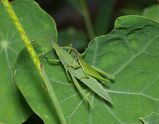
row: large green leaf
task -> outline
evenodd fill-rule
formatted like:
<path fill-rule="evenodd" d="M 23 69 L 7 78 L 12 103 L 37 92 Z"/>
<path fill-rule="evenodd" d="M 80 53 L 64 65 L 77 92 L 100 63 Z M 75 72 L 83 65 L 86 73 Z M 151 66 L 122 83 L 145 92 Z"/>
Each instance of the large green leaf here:
<path fill-rule="evenodd" d="M 159 17 L 158 19 L 159 15 L 159 5 L 157 4 L 152 6 L 151 6 L 147 8 L 143 11 L 143 15 L 157 22 L 159 22 Z"/>
<path fill-rule="evenodd" d="M 114 83 L 109 85 L 108 90 L 112 98 L 113 102 L 113 106 L 111 107 L 109 106 L 96 96 L 92 95 L 92 100 L 94 107 L 92 110 L 89 110 L 87 104 L 81 98 L 75 89 L 73 83 L 69 82 L 63 69 L 61 65 L 50 65 L 42 58 L 46 71 L 58 98 L 67 120 L 69 124 L 102 124 L 106 123 L 111 124 L 141 124 L 140 120 L 139 118 L 147 115 L 153 111 L 158 112 L 159 99 L 158 92 L 159 88 L 158 77 L 159 70 L 158 65 L 159 58 L 158 54 L 159 54 L 158 42 L 159 38 L 158 29 L 159 31 L 159 24 L 145 18 L 138 16 L 125 16 L 117 19 L 114 30 L 109 34 L 105 36 L 98 37 L 93 40 L 89 46 L 86 52 L 86 57 L 85 59 L 93 65 L 100 68 L 105 71 L 115 75 L 116 79 Z M 16 65 L 16 73 L 15 75 L 17 84 L 22 93 L 26 99 L 28 103 L 37 114 L 43 119 L 46 124 L 54 124 L 58 123 L 57 117 L 53 107 L 50 103 L 45 91 L 45 87 L 43 86 L 41 81 L 36 72 L 31 60 L 24 49 L 19 56 Z M 54 56 L 54 52 L 48 53 L 48 57 Z"/>
<path fill-rule="evenodd" d="M 112 74 L 116 77 L 115 83 L 110 86 L 111 88 L 109 91 L 114 103 L 113 108 L 104 107 L 106 112 L 102 117 L 110 124 L 119 124 L 117 123 L 126 124 L 140 124 L 139 117 L 145 116 L 153 111 L 158 113 L 159 98 L 158 94 L 159 86 L 159 82 L 158 78 L 159 70 L 158 66 L 159 58 L 158 53 L 159 55 L 159 48 L 158 50 L 159 41 L 158 43 L 159 37 L 158 31 L 159 29 L 159 24 L 145 18 L 136 16 L 127 16 L 118 18 L 115 24 L 115 29 L 108 35 L 95 38 L 89 46 L 86 55 L 86 59 L 95 66 L 96 66 Z M 92 120 L 95 121 L 95 119 Z"/>
<path fill-rule="evenodd" d="M 0 123 L 11 124 L 19 124 L 25 121 L 31 113 L 31 111 L 22 97 L 15 84 L 15 82 L 13 76 L 13 72 L 14 64 L 16 57 L 18 53 L 22 48 L 24 46 L 16 30 L 4 8 L 0 2 Z M 56 28 L 54 23 L 51 19 L 35 2 L 27 0 L 17 0 L 11 4 L 13 5 L 13 6 L 17 14 L 27 33 L 30 39 L 36 41 L 39 45 L 43 45 L 45 49 L 46 48 L 50 47 L 51 42 L 49 41 L 55 41 L 57 40 L 57 36 Z"/>

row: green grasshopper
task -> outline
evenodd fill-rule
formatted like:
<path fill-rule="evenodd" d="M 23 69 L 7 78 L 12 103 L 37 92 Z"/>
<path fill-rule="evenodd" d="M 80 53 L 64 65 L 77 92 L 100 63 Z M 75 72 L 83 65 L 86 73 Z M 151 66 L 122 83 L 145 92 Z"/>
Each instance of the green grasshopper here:
<path fill-rule="evenodd" d="M 92 105 L 89 99 L 88 98 L 88 97 L 85 93 L 81 86 L 79 85 L 78 80 L 74 77 L 73 73 L 70 69 L 70 67 L 73 68 L 71 67 L 75 67 L 75 68 L 80 66 L 79 64 L 74 62 L 75 59 L 68 53 L 63 49 L 58 46 L 59 45 L 55 43 L 53 44 L 56 54 L 57 52 L 58 57 L 59 57 L 60 61 L 64 67 L 66 73 L 69 80 L 73 79 L 71 80 L 73 81 L 75 86 L 84 99 L 89 103 L 90 107 L 92 107 Z M 48 63 L 52 64 L 56 64 L 59 63 L 59 60 L 51 59 L 50 60 L 49 58 Z"/>
<path fill-rule="evenodd" d="M 89 75 L 97 79 L 105 82 L 108 83 L 111 81 L 114 81 L 115 77 L 114 79 L 114 76 L 112 76 L 105 72 L 89 64 L 85 61 L 83 60 L 81 56 L 82 56 L 76 49 L 72 48 L 73 51 L 75 52 L 79 63 L 86 75 L 88 77 L 87 75 Z"/>
<path fill-rule="evenodd" d="M 69 79 L 71 78 L 75 85 L 77 89 L 85 100 L 89 103 L 90 106 L 92 106 L 92 105 L 88 97 L 88 95 L 86 95 L 84 91 L 80 85 L 78 81 L 79 80 L 84 84 L 96 94 L 106 101 L 112 104 L 112 101 L 109 95 L 105 89 L 103 87 L 98 81 L 97 79 L 101 79 L 102 80 L 107 81 L 109 80 L 105 79 L 101 76 L 97 75 L 96 71 L 94 69 L 92 74 L 91 72 L 92 68 L 90 70 L 89 69 L 91 67 L 88 67 L 87 69 L 87 65 L 82 63 L 81 62 L 85 61 L 78 58 L 78 61 L 69 53 L 65 50 L 59 46 L 58 45 L 57 43 L 53 43 L 53 47 L 57 55 L 65 70 Z"/>

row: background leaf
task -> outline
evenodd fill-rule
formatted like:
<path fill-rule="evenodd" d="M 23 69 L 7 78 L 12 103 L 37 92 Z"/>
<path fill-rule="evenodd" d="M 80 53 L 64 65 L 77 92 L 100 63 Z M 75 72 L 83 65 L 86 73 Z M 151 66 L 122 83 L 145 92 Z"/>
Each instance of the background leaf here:
<path fill-rule="evenodd" d="M 151 6 L 147 8 L 144 10 L 143 15 L 157 22 L 159 22 L 159 17 L 158 19 L 159 15 L 159 5 L 157 4 L 152 6 Z"/>
<path fill-rule="evenodd" d="M 79 49 L 77 50 L 81 50 L 85 48 L 88 44 L 87 38 L 85 34 L 83 32 L 76 30 L 73 28 L 69 28 L 66 30 L 60 31 L 59 34 L 58 38 L 59 40 L 59 45 L 63 46 L 72 44 L 74 48 Z"/>
<path fill-rule="evenodd" d="M 110 27 L 110 22 L 112 18 L 111 17 L 112 12 L 114 8 L 116 1 L 117 0 L 100 0 L 100 6 L 98 12 L 96 21 L 95 26 L 96 36 L 106 34 L 108 31 Z"/>
<path fill-rule="evenodd" d="M 41 58 L 44 64 L 44 66 L 54 89 L 55 89 L 56 93 L 69 124 L 86 124 L 90 123 L 95 124 L 102 124 L 106 122 L 110 124 L 141 124 L 139 118 L 147 115 L 153 111 L 158 112 L 159 103 L 158 90 L 158 76 L 159 72 L 158 65 L 159 58 L 158 54 L 159 36 L 158 32 L 159 28 L 159 24 L 152 21 L 148 19 L 138 16 L 125 16 L 117 19 L 114 30 L 109 34 L 105 36 L 101 36 L 94 39 L 89 46 L 86 52 L 86 60 L 93 65 L 109 73 L 113 74 L 117 78 L 113 84 L 109 84 L 108 91 L 112 98 L 113 102 L 113 107 L 109 106 L 96 96 L 92 95 L 91 96 L 94 107 L 92 111 L 89 110 L 87 105 L 81 98 L 75 89 L 73 84 L 67 80 L 67 78 L 63 68 L 59 65 L 49 65 L 46 61 Z M 45 90 L 42 85 L 42 81 L 39 80 L 35 70 L 30 60 L 25 51 L 23 51 L 18 58 L 16 66 L 16 78 L 17 84 L 27 101 L 34 111 L 44 120 L 46 124 L 53 123 L 58 123 L 56 117 L 54 113 L 54 108 L 50 104 L 46 97 Z M 53 51 L 47 54 L 53 57 Z M 28 66 L 31 69 L 28 72 Z"/>
<path fill-rule="evenodd" d="M 81 11 L 80 0 L 65 0 L 69 3 L 79 11 Z M 86 0 L 86 1 L 87 1 L 88 0 Z"/>
<path fill-rule="evenodd" d="M 25 102 L 15 84 L 14 78 L 13 77 L 14 63 L 17 55 L 20 50 L 22 49 L 23 45 L 18 33 L 7 14 L 1 3 L 0 4 L 0 69 L 0 102 L 0 123 L 14 124 L 20 124 L 25 121 L 32 112 Z M 51 41 L 55 41 L 57 40 L 57 36 L 56 28 L 55 24 L 51 19 L 35 2 L 26 0 L 16 0 L 15 2 L 11 2 L 17 14 L 27 33 L 30 39 L 36 41 L 38 44 L 43 46 L 43 47 L 48 49 L 50 47 Z"/>

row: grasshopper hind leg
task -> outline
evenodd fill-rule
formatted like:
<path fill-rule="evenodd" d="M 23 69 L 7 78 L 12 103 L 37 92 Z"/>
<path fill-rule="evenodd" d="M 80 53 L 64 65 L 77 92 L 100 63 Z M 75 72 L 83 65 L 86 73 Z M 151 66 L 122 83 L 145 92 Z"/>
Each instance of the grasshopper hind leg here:
<path fill-rule="evenodd" d="M 90 108 L 93 108 L 91 101 L 89 98 L 90 93 L 89 95 L 89 93 L 86 94 L 80 85 L 76 78 L 72 75 L 71 76 L 71 77 L 73 81 L 75 86 L 83 98 L 89 105 Z"/>

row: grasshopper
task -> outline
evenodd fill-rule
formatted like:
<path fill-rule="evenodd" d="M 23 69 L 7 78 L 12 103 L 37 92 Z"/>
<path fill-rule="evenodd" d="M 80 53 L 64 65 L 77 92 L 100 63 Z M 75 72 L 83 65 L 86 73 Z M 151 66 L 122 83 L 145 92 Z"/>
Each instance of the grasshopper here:
<path fill-rule="evenodd" d="M 85 91 L 84 91 L 78 82 L 78 81 L 74 76 L 73 72 L 69 69 L 73 68 L 71 67 L 76 68 L 80 66 L 80 65 L 74 61 L 75 59 L 68 53 L 62 48 L 58 46 L 59 45 L 55 43 L 54 42 L 53 47 L 59 58 L 59 59 L 60 60 L 50 59 L 48 59 L 48 63 L 52 64 L 56 64 L 60 62 L 58 61 L 61 60 L 60 61 L 62 64 L 64 68 L 66 73 L 69 80 L 72 80 L 75 86 L 81 95 L 84 99 L 85 100 L 87 101 L 91 108 L 92 106 L 92 105 L 89 99 L 88 100 L 88 95 L 86 95 Z"/>
<path fill-rule="evenodd" d="M 89 95 L 86 95 L 84 91 L 80 85 L 78 81 L 78 80 L 82 82 L 84 84 L 96 94 L 106 101 L 112 104 L 112 102 L 111 98 L 107 92 L 103 87 L 98 81 L 97 79 L 101 79 L 102 80 L 107 81 L 109 80 L 102 77 L 103 76 L 99 77 L 94 69 L 91 74 L 92 67 L 90 70 L 88 69 L 91 68 L 90 67 L 83 65 L 83 61 L 85 60 L 80 60 L 82 59 L 78 58 L 78 62 L 72 55 L 62 48 L 56 43 L 54 41 L 53 46 L 53 47 L 58 57 L 64 68 L 69 79 L 72 79 L 73 82 L 79 92 L 82 96 L 89 104 L 92 108 L 92 105 L 88 96 Z M 89 72 L 87 71 L 89 70 Z"/>

